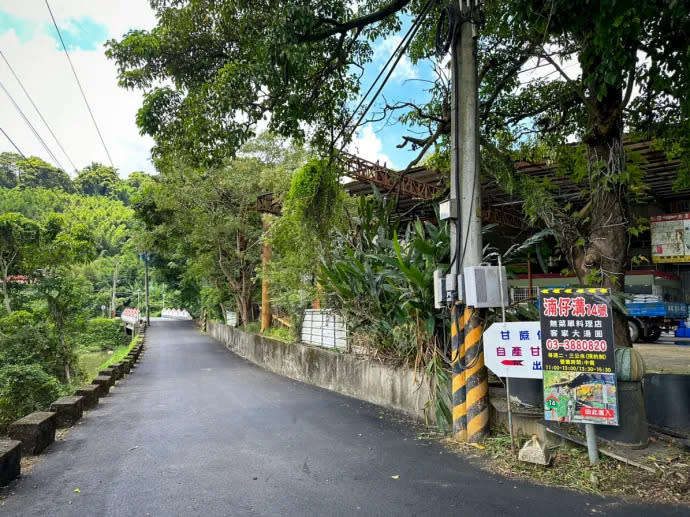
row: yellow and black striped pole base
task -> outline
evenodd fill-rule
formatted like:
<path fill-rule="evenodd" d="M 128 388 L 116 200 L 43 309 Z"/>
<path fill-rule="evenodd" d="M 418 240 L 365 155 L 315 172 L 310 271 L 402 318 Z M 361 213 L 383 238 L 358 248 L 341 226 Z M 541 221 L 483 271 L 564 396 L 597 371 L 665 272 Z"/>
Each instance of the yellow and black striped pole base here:
<path fill-rule="evenodd" d="M 480 311 L 474 308 L 466 307 L 463 317 L 464 323 L 464 348 L 465 369 L 464 373 L 466 397 L 467 441 L 471 443 L 480 443 L 489 435 L 488 373 L 485 364 L 482 344 L 483 322 Z"/>
<path fill-rule="evenodd" d="M 453 409 L 452 413 L 453 423 L 453 433 L 456 439 L 464 442 L 467 438 L 467 419 L 465 397 L 466 397 L 465 386 L 464 327 L 464 312 L 460 302 L 456 302 L 452 308 L 451 315 L 451 341 L 452 349 L 451 354 L 452 376 L 452 387 Z"/>

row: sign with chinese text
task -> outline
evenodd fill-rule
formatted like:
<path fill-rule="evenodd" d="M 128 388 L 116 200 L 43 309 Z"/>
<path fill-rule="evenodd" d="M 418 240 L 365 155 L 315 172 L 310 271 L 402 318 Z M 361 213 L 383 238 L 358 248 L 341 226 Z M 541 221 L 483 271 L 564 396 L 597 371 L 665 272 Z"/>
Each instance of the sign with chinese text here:
<path fill-rule="evenodd" d="M 540 320 L 543 366 L 545 419 L 566 422 L 618 425 L 618 417 L 612 313 L 610 295 L 607 289 L 567 289 L 542 289 L 540 300 Z"/>
<path fill-rule="evenodd" d="M 652 250 L 652 261 L 656 263 L 675 262 L 690 262 L 690 213 L 678 213 L 650 217 L 651 240 Z"/>
<path fill-rule="evenodd" d="M 523 378 L 529 378 L 542 379 L 542 355 L 540 322 L 536 321 L 493 323 L 484 333 L 483 338 L 485 365 L 495 374 L 500 377 Z"/>

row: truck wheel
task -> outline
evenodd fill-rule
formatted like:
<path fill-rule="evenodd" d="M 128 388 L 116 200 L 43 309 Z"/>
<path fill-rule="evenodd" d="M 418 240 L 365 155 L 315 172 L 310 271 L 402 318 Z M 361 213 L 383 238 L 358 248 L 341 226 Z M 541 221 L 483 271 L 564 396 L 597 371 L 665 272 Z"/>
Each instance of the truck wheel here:
<path fill-rule="evenodd" d="M 644 341 L 651 343 L 652 343 L 658 340 L 661 334 L 661 328 L 657 326 L 652 326 L 647 329 L 647 332 L 644 337 Z"/>
<path fill-rule="evenodd" d="M 634 321 L 628 321 L 629 331 L 631 342 L 634 343 L 638 341 L 640 339 L 641 331 L 640 327 L 638 323 Z"/>

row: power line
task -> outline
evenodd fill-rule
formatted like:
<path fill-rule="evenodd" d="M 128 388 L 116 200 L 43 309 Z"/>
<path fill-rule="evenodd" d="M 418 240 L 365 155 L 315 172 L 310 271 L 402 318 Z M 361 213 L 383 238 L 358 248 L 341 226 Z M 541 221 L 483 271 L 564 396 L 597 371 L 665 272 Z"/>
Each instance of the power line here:
<path fill-rule="evenodd" d="M 65 150 L 60 142 L 43 116 L 41 112 L 26 89 L 18 76 L 2 51 L 0 49 L 0 55 L 8 67 L 24 93 L 37 113 L 43 123 L 53 138 L 64 155 L 68 160 L 77 173 L 77 168 L 72 160 Z"/>
<path fill-rule="evenodd" d="M 64 41 L 61 33 L 49 4 L 48 0 L 45 0 L 45 2 L 56 30 L 66 56 L 84 101 L 98 135 L 105 151 L 111 166 L 114 168 L 114 164 L 99 128 L 80 81 L 77 74 Z"/>
<path fill-rule="evenodd" d="M 20 155 L 22 156 L 22 158 L 26 160 L 26 156 L 24 154 L 9 136 L 4 130 L 1 126 L 0 130 L 6 138 Z"/>
<path fill-rule="evenodd" d="M 43 147 L 58 167 L 64 170 L 64 167 L 60 163 L 37 131 L 26 116 L 20 106 L 19 106 L 0 80 L 0 87 L 5 93 L 8 97 L 22 118 L 29 127 L 33 133 L 35 137 L 39 140 Z"/>
<path fill-rule="evenodd" d="M 339 133 L 334 142 L 338 140 L 345 132 L 347 127 L 363 104 L 366 98 L 372 90 L 392 61 L 393 63 L 391 67 L 371 100 L 349 133 L 348 137 L 343 139 L 343 146 L 356 130 L 359 125 L 370 109 L 385 86 L 418 30 L 423 19 L 429 11 L 435 0 L 428 0 L 396 48 L 382 68 L 377 76 Z"/>

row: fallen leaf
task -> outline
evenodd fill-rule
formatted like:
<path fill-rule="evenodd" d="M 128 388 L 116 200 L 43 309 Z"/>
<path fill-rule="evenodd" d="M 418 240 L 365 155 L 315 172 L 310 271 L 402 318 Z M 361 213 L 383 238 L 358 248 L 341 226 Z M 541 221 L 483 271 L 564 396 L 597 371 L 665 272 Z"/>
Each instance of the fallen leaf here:
<path fill-rule="evenodd" d="M 399 479 L 399 475 L 395 475 L 391 476 L 391 478 L 395 480 Z"/>
<path fill-rule="evenodd" d="M 80 493 L 80 489 L 79 488 L 75 488 L 74 491 L 76 493 Z"/>
<path fill-rule="evenodd" d="M 485 446 L 480 444 L 474 443 L 470 443 L 470 445 L 478 449 L 483 450 L 485 449 Z"/>

